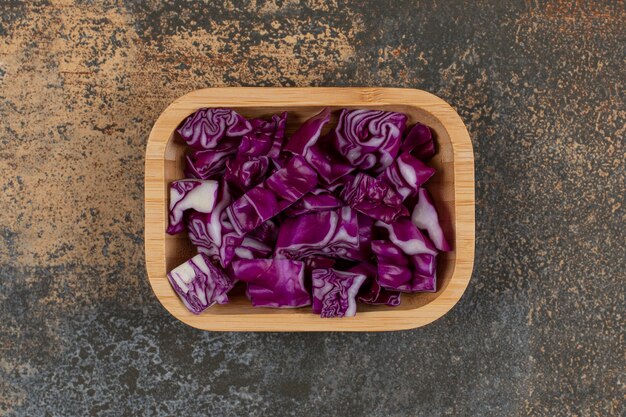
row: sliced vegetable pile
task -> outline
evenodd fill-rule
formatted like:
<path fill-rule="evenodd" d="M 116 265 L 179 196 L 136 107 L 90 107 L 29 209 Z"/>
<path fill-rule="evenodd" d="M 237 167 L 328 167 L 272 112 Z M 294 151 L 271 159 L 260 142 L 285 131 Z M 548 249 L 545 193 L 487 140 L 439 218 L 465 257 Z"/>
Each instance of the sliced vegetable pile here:
<path fill-rule="evenodd" d="M 330 120 L 331 113 L 329 107 L 303 123 L 291 137 L 285 137 L 287 112 L 273 116 L 270 120 L 246 119 L 231 109 L 210 108 L 199 110 L 185 120 L 178 133 L 191 149 L 186 161 L 185 179 L 172 182 L 170 186 L 169 222 L 167 233 L 174 234 L 186 231 L 199 254 L 169 272 L 168 279 L 187 308 L 197 315 L 215 303 L 228 303 L 228 293 L 239 280 L 245 283 L 247 295 L 254 307 L 296 308 L 312 305 L 313 312 L 324 317 L 355 316 L 357 303 L 399 306 L 401 292 L 436 291 L 436 259 L 439 252 L 452 250 L 443 233 L 433 201 L 423 185 L 436 171 L 424 163 L 436 153 L 430 129 L 419 122 L 407 131 L 405 114 L 375 110 L 341 110 L 337 126 L 324 136 L 321 132 Z"/>

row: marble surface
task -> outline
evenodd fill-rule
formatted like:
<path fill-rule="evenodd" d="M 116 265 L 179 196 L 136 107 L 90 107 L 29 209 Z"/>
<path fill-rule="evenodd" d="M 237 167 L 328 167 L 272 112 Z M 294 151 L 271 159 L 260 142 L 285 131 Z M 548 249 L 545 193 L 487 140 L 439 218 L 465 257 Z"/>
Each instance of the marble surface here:
<path fill-rule="evenodd" d="M 625 416 L 625 225 L 626 11 L 622 2 L 481 2 L 466 4 L 456 1 L 242 1 L 204 2 L 74 1 L 22 2 L 11 0 L 0 2 L 0 381 L 0 415 L 31 416 L 143 415 L 282 416 L 324 415 L 359 416 Z M 422 88 L 447 99 L 467 123 L 475 148 L 477 237 L 475 271 L 466 295 L 448 315 L 427 327 L 410 331 L 373 334 L 319 334 L 208 333 L 189 328 L 166 313 L 151 292 L 143 265 L 143 154 L 149 130 L 160 112 L 176 97 L 203 86 L 265 86 L 389 86 Z"/>

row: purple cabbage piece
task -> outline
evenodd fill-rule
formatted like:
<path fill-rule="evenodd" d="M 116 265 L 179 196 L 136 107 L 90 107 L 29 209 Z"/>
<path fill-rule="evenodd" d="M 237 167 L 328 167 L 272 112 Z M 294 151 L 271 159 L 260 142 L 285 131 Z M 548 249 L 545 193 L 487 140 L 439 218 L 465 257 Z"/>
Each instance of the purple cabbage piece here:
<path fill-rule="evenodd" d="M 378 241 L 372 241 L 372 252 L 376 255 L 377 261 L 378 282 L 380 286 L 388 289 L 397 290 L 404 290 L 408 284 L 410 288 L 410 283 L 413 275 L 410 266 L 409 260 L 400 248 L 387 241 L 376 240 Z"/>
<path fill-rule="evenodd" d="M 327 142 L 326 136 L 325 138 L 310 148 L 305 155 L 307 161 L 318 173 L 325 183 L 329 184 L 334 183 L 351 173 L 355 168 L 347 163 Z"/>
<path fill-rule="evenodd" d="M 287 112 L 281 114 L 272 116 L 271 122 L 260 119 L 254 119 L 250 121 L 252 127 L 251 131 L 242 137 L 238 152 L 238 157 L 256 157 L 265 156 L 272 159 L 278 159 L 282 148 L 285 135 Z"/>
<path fill-rule="evenodd" d="M 308 256 L 317 255 L 340 257 L 345 256 L 349 251 L 358 249 L 358 222 L 356 212 L 349 207 L 339 209 L 306 214 L 293 218 L 287 218 L 281 225 L 275 249 L 275 253 L 277 258 L 303 259 Z"/>
<path fill-rule="evenodd" d="M 253 260 L 239 260 L 232 263 L 231 267 L 235 278 L 248 283 L 247 293 L 254 307 L 294 308 L 306 306 L 311 304 L 311 298 L 305 287 L 304 280 L 305 267 L 302 262 L 284 259 L 257 259 Z"/>
<path fill-rule="evenodd" d="M 366 275 L 366 280 L 361 287 L 357 300 L 366 304 L 379 305 L 398 306 L 401 301 L 401 292 L 388 290 L 380 286 L 378 282 L 378 271 L 376 266 L 368 262 L 364 262 L 350 269 L 347 271 Z"/>
<path fill-rule="evenodd" d="M 285 112 L 280 115 L 274 115 L 271 121 L 256 119 L 251 120 L 252 130 L 241 138 L 236 157 L 226 162 L 226 173 L 224 178 L 231 186 L 233 191 L 241 195 L 262 182 L 266 179 L 271 167 L 281 165 L 279 159 L 285 133 L 285 128 L 287 113 Z"/>
<path fill-rule="evenodd" d="M 252 128 L 251 124 L 244 118 L 232 110 L 220 108 L 202 108 L 187 118 L 181 127 L 177 131 L 189 146 L 195 149 L 214 149 L 222 139 L 226 137 L 240 137 L 249 132 Z"/>
<path fill-rule="evenodd" d="M 403 140 L 401 147 L 402 152 L 410 152 L 415 157 L 422 161 L 426 161 L 433 157 L 435 153 L 435 147 L 434 142 L 430 128 L 420 123 L 416 123 Z"/>
<path fill-rule="evenodd" d="M 327 183 L 331 183 L 353 171 L 354 167 L 348 164 L 341 155 L 336 152 L 333 148 L 334 135 L 330 134 L 326 136 L 319 141 L 321 132 L 323 128 L 330 120 L 330 109 L 327 107 L 320 112 L 303 123 L 299 129 L 293 134 L 285 147 L 286 151 L 305 157 L 306 161 L 316 170 L 322 180 Z"/>
<path fill-rule="evenodd" d="M 296 156 L 292 156 L 283 168 L 278 170 L 265 181 L 265 187 L 279 197 L 279 206 L 281 211 L 297 201 L 314 188 L 317 184 L 317 175 L 313 169 L 309 166 L 303 158 Z"/>
<path fill-rule="evenodd" d="M 371 243 L 373 235 L 373 227 L 375 220 L 361 213 L 357 213 L 358 229 L 358 248 L 354 249 L 348 249 L 344 257 L 349 260 L 368 261 L 372 256 L 371 247 Z"/>
<path fill-rule="evenodd" d="M 224 172 L 226 164 L 230 157 L 236 154 L 237 150 L 237 142 L 233 140 L 224 140 L 218 144 L 215 148 L 207 150 L 196 150 L 186 156 L 186 162 L 185 175 L 191 178 L 206 179 L 220 177 Z"/>
<path fill-rule="evenodd" d="M 224 178 L 232 188 L 240 193 L 244 193 L 265 180 L 270 164 L 269 160 L 266 156 L 254 157 L 241 156 L 230 160 L 226 164 L 226 172 Z"/>
<path fill-rule="evenodd" d="M 404 292 L 408 292 L 423 291 L 432 292 L 436 291 L 436 256 L 424 253 L 415 255 L 407 255 L 398 247 L 392 243 L 387 241 L 372 241 L 372 250 L 377 257 L 378 267 L 378 284 L 386 289 Z"/>
<path fill-rule="evenodd" d="M 317 188 L 312 190 L 291 206 L 284 212 L 287 216 L 294 217 L 303 214 L 334 209 L 339 208 L 343 205 L 340 199 L 335 196 L 328 190 L 321 188 Z"/>
<path fill-rule="evenodd" d="M 213 263 L 218 263 L 224 268 L 228 267 L 233 260 L 242 259 L 248 259 L 265 258 L 271 255 L 273 248 L 265 242 L 255 236 L 249 235 L 240 235 L 234 230 L 225 213 L 222 213 L 220 221 L 216 224 L 211 223 L 211 215 L 202 213 L 192 213 L 189 217 L 188 221 L 189 235 L 190 239 L 199 252 L 209 257 Z M 213 241 L 217 229 L 219 229 L 220 240 Z"/>
<path fill-rule="evenodd" d="M 411 284 L 411 291 L 417 291 L 432 292 L 436 291 L 436 255 L 426 254 L 419 254 L 411 257 L 414 272 Z"/>
<path fill-rule="evenodd" d="M 297 155 L 306 156 L 308 149 L 316 143 L 319 138 L 324 125 L 328 123 L 330 119 L 330 108 L 326 107 L 321 112 L 305 121 L 290 138 L 285 147 L 285 150 Z"/>
<path fill-rule="evenodd" d="M 403 200 L 417 192 L 418 188 L 434 175 L 436 170 L 426 165 L 408 153 L 404 153 L 397 158 L 381 175 L 379 178 L 393 187 L 398 194 L 402 196 Z"/>
<path fill-rule="evenodd" d="M 302 261 L 305 265 L 306 271 L 311 271 L 315 269 L 331 268 L 335 265 L 336 261 L 335 259 L 323 256 L 317 255 L 312 255 L 304 258 Z"/>
<path fill-rule="evenodd" d="M 269 257 L 273 251 L 273 248 L 255 237 L 247 235 L 241 241 L 238 246 L 234 246 L 234 254 L 233 258 L 238 259 L 259 259 Z"/>
<path fill-rule="evenodd" d="M 366 278 L 365 275 L 352 272 L 339 271 L 329 268 L 324 269 L 315 269 L 312 273 L 313 301 L 313 312 L 321 315 L 322 318 L 341 317 L 353 317 L 356 313 L 356 299 L 359 289 Z"/>
<path fill-rule="evenodd" d="M 185 212 L 189 210 L 194 210 L 198 212 L 205 213 L 211 212 L 216 204 L 218 196 L 218 184 L 216 181 L 184 179 L 172 182 L 170 186 L 169 219 L 169 224 L 167 230 L 167 234 L 174 234 L 179 233 L 185 230 L 185 225 L 183 221 Z"/>
<path fill-rule="evenodd" d="M 429 238 L 422 233 L 408 218 L 402 218 L 392 224 L 388 224 L 378 221 L 374 225 L 388 231 L 390 241 L 408 255 L 415 255 L 423 253 L 433 255 L 437 255 L 437 250 Z"/>
<path fill-rule="evenodd" d="M 187 224 L 189 231 L 189 237 L 191 241 L 197 248 L 199 252 L 208 255 L 214 261 L 221 262 L 223 267 L 225 264 L 220 261 L 220 247 L 222 246 L 223 236 L 228 233 L 232 233 L 232 228 L 226 223 L 228 219 L 225 215 L 225 211 L 232 201 L 230 190 L 227 183 L 222 182 L 218 190 L 217 198 L 217 202 L 211 212 L 206 214 L 198 213 L 192 213 L 189 217 Z"/>
<path fill-rule="evenodd" d="M 426 189 L 420 188 L 418 192 L 418 201 L 413 210 L 411 218 L 414 225 L 420 229 L 425 230 L 428 234 L 428 236 L 438 250 L 446 252 L 451 250 L 451 247 L 444 235 L 435 206 L 431 197 Z"/>
<path fill-rule="evenodd" d="M 360 170 L 369 170 L 373 173 L 379 173 L 392 163 L 399 150 L 402 136 L 406 127 L 407 116 L 399 113 L 376 110 L 359 109 L 355 110 L 343 109 L 340 114 L 338 124 L 334 132 L 334 142 L 336 150 L 353 166 Z"/>
<path fill-rule="evenodd" d="M 342 177 L 330 184 L 326 185 L 326 189 L 335 195 L 340 195 L 345 186 L 350 183 L 354 180 L 355 176 L 351 174 Z"/>
<path fill-rule="evenodd" d="M 188 217 L 187 224 L 190 239 L 199 252 L 206 255 L 215 263 L 220 263 L 225 269 L 234 259 L 247 258 L 263 258 L 269 256 L 273 248 L 257 237 L 252 235 L 242 235 L 235 231 L 226 214 L 225 210 L 232 200 L 227 183 L 223 183 L 218 192 L 218 202 L 210 213 L 193 212 Z"/>
<path fill-rule="evenodd" d="M 249 232 L 291 205 L 316 186 L 317 182 L 317 176 L 315 172 L 302 157 L 294 156 L 289 159 L 284 168 L 279 169 L 263 183 L 256 186 L 230 205 L 227 210 L 228 216 L 236 231 L 241 234 Z"/>
<path fill-rule="evenodd" d="M 390 186 L 386 183 L 369 176 L 363 173 L 358 173 L 351 182 L 346 184 L 344 188 L 341 192 L 340 197 L 352 207 L 362 213 L 375 219 L 390 223 L 402 216 L 408 216 L 409 213 L 407 209 L 402 203 L 402 197 Z"/>
<path fill-rule="evenodd" d="M 207 308 L 216 303 L 220 304 L 224 304 L 228 302 L 227 293 L 234 287 L 234 282 L 222 271 L 213 265 L 204 254 L 199 254 L 175 268 L 167 275 L 169 282 L 184 304 L 192 313 L 199 314 Z"/>
<path fill-rule="evenodd" d="M 278 235 L 279 228 L 275 221 L 271 220 L 267 220 L 248 234 L 258 239 L 259 241 L 264 242 L 269 245 L 273 248 L 276 242 Z"/>
<path fill-rule="evenodd" d="M 358 297 L 358 301 L 366 304 L 375 305 L 385 305 L 394 307 L 400 305 L 401 301 L 401 292 L 388 290 L 380 286 L 380 285 L 377 279 L 370 280 L 366 291 Z"/>
<path fill-rule="evenodd" d="M 343 260 L 352 262 L 356 261 L 361 262 L 368 262 L 372 257 L 371 246 L 371 242 L 373 234 L 373 225 L 375 220 L 361 213 L 357 212 L 358 232 L 358 244 L 357 248 L 349 248 L 342 252 L 341 256 L 345 259 Z"/>

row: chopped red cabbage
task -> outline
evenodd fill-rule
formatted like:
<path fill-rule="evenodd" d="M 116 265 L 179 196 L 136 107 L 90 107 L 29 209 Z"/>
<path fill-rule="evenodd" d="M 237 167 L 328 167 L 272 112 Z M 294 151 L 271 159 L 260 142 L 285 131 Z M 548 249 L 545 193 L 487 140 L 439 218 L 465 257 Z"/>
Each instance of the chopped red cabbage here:
<path fill-rule="evenodd" d="M 435 153 L 435 146 L 430 128 L 420 123 L 416 123 L 403 140 L 401 147 L 402 152 L 409 152 L 421 161 L 426 161 L 433 157 Z"/>
<path fill-rule="evenodd" d="M 334 209 L 342 207 L 343 204 L 340 199 L 335 196 L 329 191 L 323 188 L 317 188 L 312 190 L 291 206 L 284 213 L 290 217 L 294 217 L 302 214 L 314 212 Z"/>
<path fill-rule="evenodd" d="M 399 195 L 401 195 L 403 200 L 417 192 L 418 188 L 434 175 L 435 169 L 428 166 L 406 152 L 397 158 L 381 175 L 379 178 L 392 186 Z"/>
<path fill-rule="evenodd" d="M 268 171 L 270 164 L 268 157 L 262 156 L 257 157 L 241 156 L 230 160 L 226 164 L 226 172 L 223 179 L 235 190 L 240 193 L 244 193 L 260 183 L 264 180 Z"/>
<path fill-rule="evenodd" d="M 199 314 L 208 307 L 216 303 L 220 304 L 224 304 L 228 302 L 227 293 L 234 287 L 234 282 L 222 271 L 213 265 L 204 254 L 199 254 L 175 268 L 167 274 L 168 279 L 173 288 L 187 308 L 194 314 Z"/>
<path fill-rule="evenodd" d="M 380 286 L 378 282 L 378 271 L 376 266 L 368 262 L 364 262 L 348 270 L 350 272 L 359 273 L 366 276 L 366 280 L 361 287 L 357 300 L 366 304 L 378 305 L 399 306 L 401 299 L 401 292 L 388 290 Z"/>
<path fill-rule="evenodd" d="M 202 108 L 187 118 L 181 127 L 177 131 L 189 146 L 195 149 L 212 149 L 216 147 L 224 137 L 240 137 L 249 132 L 252 128 L 251 124 L 244 118 L 233 110 L 218 108 Z"/>
<path fill-rule="evenodd" d="M 298 261 L 283 259 L 257 259 L 253 260 L 239 260 L 232 263 L 233 276 L 237 279 L 248 283 L 247 288 L 247 293 L 254 307 L 293 308 L 306 306 L 311 304 L 311 297 L 304 284 L 304 264 Z"/>
<path fill-rule="evenodd" d="M 272 116 L 272 121 L 267 121 L 260 119 L 254 119 L 250 121 L 252 129 L 242 137 L 238 152 L 238 156 L 256 157 L 265 156 L 274 159 L 278 158 L 282 149 L 286 126 L 287 112 L 281 114 Z"/>
<path fill-rule="evenodd" d="M 408 216 L 409 213 L 407 209 L 402 203 L 402 198 L 391 186 L 384 182 L 369 176 L 363 173 L 358 173 L 351 182 L 346 184 L 344 188 L 341 192 L 340 197 L 353 208 L 368 216 L 385 222 L 390 223 L 402 216 Z"/>
<path fill-rule="evenodd" d="M 354 110 L 343 109 L 340 114 L 338 124 L 334 132 L 334 143 L 337 150 L 351 165 L 358 169 L 379 173 L 392 163 L 399 150 L 402 136 L 406 127 L 407 118 L 404 114 L 377 110 L 358 109 Z"/>
<path fill-rule="evenodd" d="M 332 268 L 336 264 L 336 260 L 332 258 L 327 257 L 318 255 L 312 255 L 304 258 L 302 261 L 305 265 L 305 267 L 309 272 L 315 269 Z"/>
<path fill-rule="evenodd" d="M 450 251 L 451 247 L 446 239 L 440 224 L 438 215 L 432 199 L 426 189 L 420 188 L 418 192 L 418 202 L 414 207 L 411 219 L 414 225 L 427 232 L 430 239 L 438 250 L 445 252 Z"/>
<path fill-rule="evenodd" d="M 275 249 L 276 256 L 280 258 L 301 259 L 313 255 L 320 255 L 338 257 L 345 256 L 348 251 L 358 249 L 358 222 L 356 212 L 349 207 L 344 207 L 340 209 L 304 214 L 294 218 L 287 218 L 281 225 Z"/>
<path fill-rule="evenodd" d="M 236 231 L 241 234 L 247 233 L 285 209 L 295 202 L 305 194 L 314 188 L 317 183 L 317 175 L 301 156 L 292 156 L 284 167 L 272 174 L 265 182 L 254 187 L 227 208 L 227 214 Z"/>
<path fill-rule="evenodd" d="M 264 242 L 274 248 L 278 235 L 278 227 L 276 222 L 272 220 L 267 220 L 249 233 L 249 235 L 255 237 L 262 242 Z"/>
<path fill-rule="evenodd" d="M 390 224 L 379 221 L 374 225 L 388 231 L 390 241 L 408 255 L 413 255 L 425 253 L 427 254 L 436 255 L 437 251 L 430 239 L 421 233 L 419 229 L 407 218 L 402 218 Z"/>
<path fill-rule="evenodd" d="M 206 150 L 196 150 L 186 156 L 186 162 L 185 174 L 187 177 L 203 179 L 218 178 L 224 173 L 225 167 L 231 156 L 237 153 L 237 149 L 238 143 L 233 140 L 222 140 L 215 148 Z"/>
<path fill-rule="evenodd" d="M 385 289 L 406 292 L 424 291 L 433 293 L 436 289 L 436 259 L 435 255 L 425 254 L 408 255 L 398 247 L 392 243 L 387 241 L 372 241 L 372 250 L 376 255 L 378 266 L 378 284 Z"/>
<path fill-rule="evenodd" d="M 226 294 L 238 279 L 247 283 L 247 295 L 256 307 L 301 307 L 313 303 L 313 311 L 324 317 L 354 316 L 357 300 L 366 304 L 399 306 L 401 292 L 436 291 L 437 252 L 450 250 L 432 199 L 422 186 L 436 171 L 423 163 L 434 155 L 435 147 L 431 129 L 419 123 L 406 132 L 407 117 L 399 113 L 377 110 L 341 110 L 337 127 L 321 135 L 331 118 L 331 109 L 326 108 L 302 124 L 286 141 L 286 111 L 269 119 L 246 119 L 230 109 L 201 109 L 187 118 L 177 131 L 190 147 L 184 175 L 196 178 L 171 183 L 168 233 L 178 233 L 187 227 L 190 239 L 200 254 L 168 273 L 168 279 L 187 307 L 196 315 L 212 304 L 228 301 Z M 227 276 L 221 268 L 230 268 Z"/>
<path fill-rule="evenodd" d="M 194 210 L 201 213 L 207 213 L 211 212 L 216 204 L 218 197 L 218 183 L 215 181 L 205 180 L 185 179 L 172 182 L 170 186 L 169 223 L 167 230 L 167 234 L 174 234 L 179 233 L 185 230 L 185 225 L 183 221 L 184 213 L 189 210 Z"/>
<path fill-rule="evenodd" d="M 330 108 L 326 107 L 321 112 L 305 121 L 290 138 L 285 148 L 285 150 L 294 154 L 304 156 L 306 155 L 308 149 L 316 143 L 319 138 L 324 125 L 330 121 Z"/>
<path fill-rule="evenodd" d="M 359 289 L 366 278 L 365 275 L 352 272 L 339 271 L 331 268 L 324 269 L 315 269 L 312 273 L 313 301 L 313 312 L 321 315 L 322 318 L 341 317 L 353 317 L 356 313 L 356 299 Z"/>

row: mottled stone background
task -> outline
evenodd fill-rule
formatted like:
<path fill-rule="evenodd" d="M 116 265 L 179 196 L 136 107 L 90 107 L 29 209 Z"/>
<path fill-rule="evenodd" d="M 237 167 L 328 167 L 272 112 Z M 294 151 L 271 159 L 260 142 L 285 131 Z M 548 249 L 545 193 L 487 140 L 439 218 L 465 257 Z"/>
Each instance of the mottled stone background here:
<path fill-rule="evenodd" d="M 623 2 L 602 2 L 400 1 L 253 1 L 195 2 L 71 1 L 25 2 L 1 0 L 0 11 L 0 414 L 24 416 L 149 415 L 284 416 L 616 416 L 625 414 L 625 265 L 626 12 Z M 165 312 L 151 292 L 143 265 L 143 155 L 149 130 L 160 112 L 176 97 L 204 86 L 390 86 L 423 88 L 442 97 L 454 106 L 469 126 L 476 157 L 477 230 L 476 263 L 471 286 L 457 307 L 438 322 L 414 331 L 374 334 L 237 334 L 201 332 L 184 325 Z"/>

